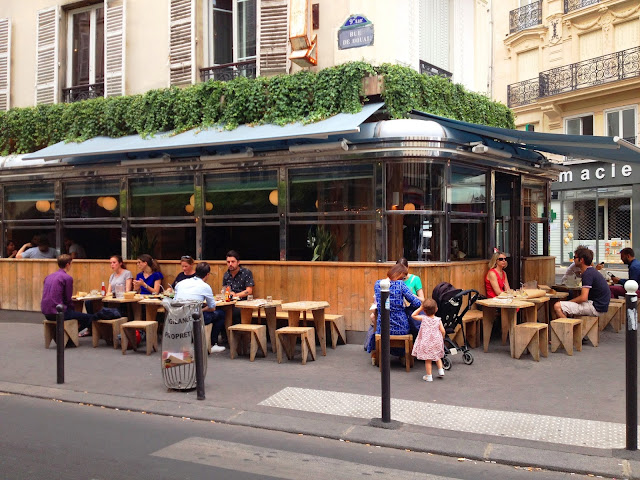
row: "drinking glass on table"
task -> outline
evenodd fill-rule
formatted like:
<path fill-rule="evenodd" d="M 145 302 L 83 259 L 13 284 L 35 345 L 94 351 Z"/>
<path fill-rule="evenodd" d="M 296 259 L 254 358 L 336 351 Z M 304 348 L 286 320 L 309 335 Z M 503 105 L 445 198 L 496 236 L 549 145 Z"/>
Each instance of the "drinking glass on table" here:
<path fill-rule="evenodd" d="M 115 291 L 115 297 L 119 299 L 124 298 L 125 285 L 123 284 L 117 284 L 114 289 Z"/>
<path fill-rule="evenodd" d="M 269 303 L 271 303 L 273 299 L 272 296 L 271 297 L 270 295 L 266 297 L 266 301 Z"/>
<path fill-rule="evenodd" d="M 247 295 L 247 301 L 252 301 L 254 299 L 253 295 Z"/>

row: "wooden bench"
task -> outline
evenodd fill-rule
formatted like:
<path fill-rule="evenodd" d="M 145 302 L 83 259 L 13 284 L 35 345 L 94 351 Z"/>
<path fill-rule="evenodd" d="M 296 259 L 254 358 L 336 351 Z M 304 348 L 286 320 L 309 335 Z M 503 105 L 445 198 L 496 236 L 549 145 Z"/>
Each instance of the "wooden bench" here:
<path fill-rule="evenodd" d="M 468 343 L 470 348 L 477 348 L 480 336 L 480 327 L 483 316 L 483 311 L 471 309 L 462 317 L 462 328 L 464 328 L 464 334 Z M 454 332 L 448 336 L 459 346 L 462 346 L 463 340 L 461 325 L 456 325 Z"/>
<path fill-rule="evenodd" d="M 582 320 L 582 336 L 583 338 L 587 337 L 593 346 L 597 347 L 599 343 L 599 317 L 584 316 L 575 317 Z"/>
<path fill-rule="evenodd" d="M 559 318 L 550 322 L 551 338 L 551 351 L 556 352 L 561 345 L 569 356 L 573 356 L 573 349 L 581 352 L 582 346 L 582 320 L 577 318 Z"/>
<path fill-rule="evenodd" d="M 300 337 L 301 341 L 302 364 L 305 365 L 307 360 L 308 354 L 311 354 L 311 359 L 316 360 L 315 327 L 283 327 L 275 331 L 277 350 L 277 359 L 278 363 L 282 363 L 282 351 L 284 350 L 289 360 L 294 358 L 295 349 L 297 337 Z"/>
<path fill-rule="evenodd" d="M 65 349 L 70 339 L 70 341 L 77 347 L 79 346 L 78 327 L 78 321 L 74 319 L 64 320 L 64 343 Z M 52 340 L 56 342 L 56 321 L 45 320 L 43 320 L 44 330 L 44 338 L 45 348 L 49 348 Z"/>
<path fill-rule="evenodd" d="M 514 335 L 514 357 L 518 360 L 527 348 L 535 361 L 539 361 L 541 355 L 547 358 L 548 354 L 547 324 L 542 323 L 526 322 L 515 326 Z"/>
<path fill-rule="evenodd" d="M 152 351 L 158 351 L 157 336 L 158 323 L 155 321 L 133 321 L 121 324 L 120 328 L 121 334 L 121 340 L 122 354 L 125 355 L 130 342 L 134 351 L 137 351 L 137 345 L 135 333 L 135 330 L 144 330 L 146 334 L 146 354 L 150 355 Z"/>
<path fill-rule="evenodd" d="M 343 315 L 331 314 L 325 313 L 325 323 L 330 322 L 330 327 L 332 348 L 336 350 L 339 340 L 346 344 L 346 338 L 345 321 Z M 288 322 L 288 312 L 282 311 L 278 311 L 276 314 L 276 320 L 280 320 Z M 254 311 L 252 315 L 252 319 L 257 319 L 264 320 L 264 316 L 258 316 L 258 312 Z"/>
<path fill-rule="evenodd" d="M 624 329 L 626 322 L 626 299 L 612 298 L 610 301 L 610 307 L 612 304 L 616 304 L 621 305 L 617 313 L 611 320 L 611 324 L 615 332 L 618 333 L 622 329 Z"/>
<path fill-rule="evenodd" d="M 598 316 L 598 327 L 600 331 L 603 331 L 610 322 L 613 328 L 617 333 L 620 329 L 619 314 L 623 311 L 623 307 L 622 303 L 610 301 L 607 313 Z"/>
<path fill-rule="evenodd" d="M 229 336 L 230 358 L 234 359 L 236 354 L 240 354 L 239 350 L 244 350 L 244 343 L 240 337 L 248 333 L 250 346 L 250 361 L 253 362 L 259 348 L 262 352 L 263 356 L 267 357 L 267 344 L 266 325 L 245 324 L 237 324 L 230 326 L 228 334 Z"/>
<path fill-rule="evenodd" d="M 118 335 L 120 332 L 120 326 L 128 321 L 127 316 L 114 319 L 100 319 L 92 321 L 92 338 L 93 348 L 97 347 L 101 338 L 104 339 L 107 344 L 112 344 L 114 349 L 117 349 L 120 343 L 118 339 Z"/>
<path fill-rule="evenodd" d="M 414 366 L 414 357 L 412 356 L 413 344 L 413 336 L 409 333 L 404 335 L 390 335 L 390 348 L 404 348 L 405 352 L 405 368 L 407 372 Z M 380 360 L 381 336 L 380 334 L 375 334 L 375 352 L 372 352 L 374 363 L 377 366 L 381 369 Z"/>

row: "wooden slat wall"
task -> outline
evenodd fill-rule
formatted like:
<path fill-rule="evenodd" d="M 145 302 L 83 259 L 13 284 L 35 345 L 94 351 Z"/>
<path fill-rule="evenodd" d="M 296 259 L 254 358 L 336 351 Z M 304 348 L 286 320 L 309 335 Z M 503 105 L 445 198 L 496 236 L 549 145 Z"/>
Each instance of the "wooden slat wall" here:
<path fill-rule="evenodd" d="M 375 281 L 386 276 L 386 272 L 394 264 L 388 263 L 299 262 L 256 262 L 243 262 L 243 265 L 252 270 L 256 284 L 254 296 L 263 298 L 268 295 L 287 301 L 310 300 L 327 300 L 331 306 L 327 313 L 344 314 L 347 330 L 365 331 L 369 324 L 369 307 L 373 299 L 373 286 Z M 0 259 L 0 309 L 39 311 L 44 277 L 58 269 L 54 260 L 28 260 Z M 484 280 L 487 269 L 487 261 L 463 261 L 451 263 L 422 264 L 411 267 L 411 272 L 421 278 L 427 297 L 438 283 L 446 281 L 459 288 L 473 288 L 485 295 Z M 99 289 L 102 281 L 107 282 L 111 272 L 108 263 L 103 260 L 74 260 L 70 274 L 74 277 L 74 292 Z M 523 279 L 528 280 L 536 279 L 540 283 L 553 284 L 555 257 L 533 257 L 523 260 Z M 212 270 L 208 280 L 215 293 L 220 291 L 223 276 L 227 267 L 224 261 L 210 262 Z M 179 261 L 159 261 L 165 278 L 163 285 L 170 283 L 181 270 Z M 135 262 L 129 260 L 128 269 L 136 273 Z"/>

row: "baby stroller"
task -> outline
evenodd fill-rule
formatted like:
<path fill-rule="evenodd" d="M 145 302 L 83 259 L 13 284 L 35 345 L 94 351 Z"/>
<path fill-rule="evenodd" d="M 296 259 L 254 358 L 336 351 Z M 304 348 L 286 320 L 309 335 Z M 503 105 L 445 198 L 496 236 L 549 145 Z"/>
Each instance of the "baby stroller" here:
<path fill-rule="evenodd" d="M 442 360 L 444 369 L 448 371 L 451 367 L 451 361 L 448 355 L 454 355 L 462 351 L 462 358 L 464 363 L 468 365 L 472 364 L 474 359 L 467 342 L 462 322 L 463 317 L 479 297 L 479 292 L 473 289 L 465 290 L 457 289 L 447 282 L 441 282 L 433 288 L 432 297 L 438 305 L 438 311 L 436 315 L 440 317 L 446 332 L 444 339 L 444 350 L 445 354 Z M 459 346 L 447 334 L 454 333 L 457 325 L 460 325 L 463 340 L 463 344 Z"/>

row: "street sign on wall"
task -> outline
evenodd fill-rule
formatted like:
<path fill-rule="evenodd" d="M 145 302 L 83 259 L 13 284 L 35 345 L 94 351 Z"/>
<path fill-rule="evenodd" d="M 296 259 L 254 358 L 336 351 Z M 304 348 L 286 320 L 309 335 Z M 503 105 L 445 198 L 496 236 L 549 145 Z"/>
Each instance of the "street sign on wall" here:
<path fill-rule="evenodd" d="M 373 45 L 374 37 L 374 28 L 372 23 L 367 18 L 362 15 L 352 15 L 343 23 L 338 32 L 338 45 L 339 49 L 345 49 L 361 47 Z"/>

